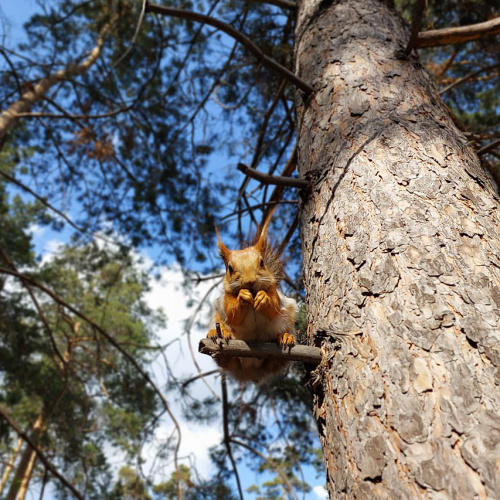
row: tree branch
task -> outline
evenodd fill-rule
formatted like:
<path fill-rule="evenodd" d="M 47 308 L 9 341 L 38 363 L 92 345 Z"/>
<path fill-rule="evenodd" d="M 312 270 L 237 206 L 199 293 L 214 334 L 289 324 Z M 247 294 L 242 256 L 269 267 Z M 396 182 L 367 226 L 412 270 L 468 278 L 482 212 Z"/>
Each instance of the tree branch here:
<path fill-rule="evenodd" d="M 226 375 L 222 373 L 221 382 L 222 397 L 223 411 L 223 422 L 224 442 L 228 456 L 230 460 L 234 472 L 239 494 L 240 500 L 244 500 L 241 484 L 238 471 L 237 466 L 232 453 L 231 446 L 231 438 L 229 432 L 229 404 L 227 392 L 227 388 Z"/>
<path fill-rule="evenodd" d="M 30 446 L 44 465 L 54 476 L 58 478 L 61 483 L 72 492 L 74 496 L 80 500 L 84 500 L 84 496 L 77 491 L 74 487 L 65 477 L 60 474 L 53 464 L 49 461 L 45 455 L 34 443 L 17 425 L 8 415 L 4 408 L 0 407 L 0 415 L 17 434 L 22 439 Z"/>
<path fill-rule="evenodd" d="M 493 64 L 495 65 L 490 65 L 479 69 L 466 75 L 463 77 L 456 80 L 439 91 L 439 94 L 442 95 L 456 86 L 460 84 L 469 79 L 473 78 L 478 75 L 484 72 L 500 67 L 500 64 Z"/>
<path fill-rule="evenodd" d="M 61 119 L 78 120 L 99 119 L 112 117 L 127 111 L 131 109 L 131 106 L 127 106 L 116 110 L 105 113 L 93 115 L 77 115 L 68 113 L 60 114 L 40 112 L 34 112 L 18 113 L 17 117 L 24 118 L 48 118 Z"/>
<path fill-rule="evenodd" d="M 498 139 L 481 148 L 477 151 L 478 156 L 481 156 L 487 153 L 500 146 L 500 139 Z"/>
<path fill-rule="evenodd" d="M 253 3 L 263 3 L 272 5 L 285 9 L 292 10 L 292 11 L 296 10 L 298 6 L 296 2 L 291 1 L 287 0 L 245 0 L 246 2 Z"/>
<path fill-rule="evenodd" d="M 448 28 L 437 30 L 431 30 L 419 33 L 416 45 L 417 48 L 433 47 L 467 42 L 486 37 L 496 35 L 500 33 L 500 17 L 488 21 L 471 25 L 452 28 Z"/>
<path fill-rule="evenodd" d="M 114 15 L 110 21 L 106 24 L 99 34 L 96 45 L 84 61 L 80 64 L 70 63 L 65 68 L 55 72 L 42 79 L 30 90 L 24 93 L 20 99 L 15 102 L 0 114 L 0 141 L 11 130 L 17 121 L 21 113 L 26 113 L 37 102 L 44 98 L 50 88 L 62 81 L 85 72 L 94 64 L 100 55 L 104 44 L 105 38 L 119 16 Z"/>
<path fill-rule="evenodd" d="M 264 359 L 268 358 L 281 359 L 292 361 L 299 361 L 314 364 L 320 364 L 322 357 L 321 348 L 302 345 L 296 345 L 290 348 L 284 350 L 274 343 L 267 343 L 252 341 L 235 340 L 215 342 L 211 339 L 205 338 L 200 340 L 198 352 L 215 357 L 222 354 L 225 356 L 250 357 Z"/>
<path fill-rule="evenodd" d="M 293 187 L 299 189 L 304 189 L 308 188 L 310 184 L 307 180 L 289 177 L 275 176 L 260 172 L 256 170 L 241 163 L 238 163 L 237 168 L 239 170 L 246 175 L 264 184 L 269 184 L 276 185 Z"/>
<path fill-rule="evenodd" d="M 195 12 L 147 3 L 146 6 L 146 12 L 151 12 L 167 16 L 176 17 L 191 20 L 213 26 L 221 30 L 238 41 L 244 46 L 265 66 L 271 70 L 281 75 L 291 83 L 308 94 L 313 93 L 313 88 L 288 69 L 269 57 L 255 44 L 244 34 L 234 29 L 232 26 L 212 17 Z"/>
<path fill-rule="evenodd" d="M 415 46 L 419 37 L 419 33 L 423 14 L 426 4 L 426 0 L 418 0 L 415 9 L 412 25 L 412 32 L 406 48 L 403 53 L 405 58 L 408 58 Z"/>

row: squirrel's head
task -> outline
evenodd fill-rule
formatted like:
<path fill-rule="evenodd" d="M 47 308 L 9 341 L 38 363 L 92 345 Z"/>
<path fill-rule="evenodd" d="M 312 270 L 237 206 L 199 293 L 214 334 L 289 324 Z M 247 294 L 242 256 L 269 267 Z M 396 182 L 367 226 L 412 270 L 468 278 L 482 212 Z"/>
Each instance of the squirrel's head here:
<path fill-rule="evenodd" d="M 282 266 L 278 256 L 269 245 L 267 239 L 267 229 L 269 222 L 269 217 L 261 229 L 255 244 L 244 249 L 231 251 L 225 246 L 217 232 L 219 254 L 224 262 L 226 269 L 224 280 L 224 288 L 227 293 L 237 294 L 242 289 L 249 289 L 254 294 L 260 290 L 267 290 L 272 286 L 278 284 L 283 274 Z"/>

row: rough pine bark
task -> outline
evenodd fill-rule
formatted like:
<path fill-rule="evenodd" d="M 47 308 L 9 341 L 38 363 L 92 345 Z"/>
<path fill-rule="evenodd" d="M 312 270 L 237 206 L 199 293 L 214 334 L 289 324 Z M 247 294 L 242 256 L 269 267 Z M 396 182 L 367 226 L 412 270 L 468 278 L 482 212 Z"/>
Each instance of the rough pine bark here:
<path fill-rule="evenodd" d="M 454 123 L 415 53 L 406 62 L 396 56 L 406 45 L 410 32 L 390 3 L 378 0 L 303 0 L 299 10 L 296 37 L 296 73 L 316 89 L 308 100 L 298 95 L 298 160 L 300 177 L 312 181 L 312 189 L 301 202 L 301 230 L 311 343 L 323 344 L 325 356 L 314 381 L 315 411 L 323 447 L 330 497 L 352 499 L 448 499 L 498 498 L 500 487 L 500 225 L 496 193 L 481 169 L 478 158 Z"/>

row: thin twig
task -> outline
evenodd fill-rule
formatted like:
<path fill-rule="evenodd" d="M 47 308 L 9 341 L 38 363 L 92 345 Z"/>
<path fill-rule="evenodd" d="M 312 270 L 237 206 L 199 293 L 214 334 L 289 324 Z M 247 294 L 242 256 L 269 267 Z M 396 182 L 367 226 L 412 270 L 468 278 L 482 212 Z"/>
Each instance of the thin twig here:
<path fill-rule="evenodd" d="M 99 239 L 107 243 L 121 248 L 130 249 L 128 246 L 121 243 L 117 243 L 102 236 L 94 234 L 90 232 L 79 226 L 75 223 L 66 215 L 62 212 L 56 208 L 32 190 L 27 186 L 8 174 L 0 170 L 0 174 L 8 180 L 17 186 L 30 194 L 46 207 L 55 213 L 68 223 L 72 227 L 76 230 L 93 238 Z"/>
<path fill-rule="evenodd" d="M 21 97 L 22 97 L 22 89 L 18 74 L 17 73 L 13 64 L 7 53 L 2 46 L 1 48 L 0 46 L 0 52 L 3 56 L 11 69 L 11 72 L 16 82 L 18 92 Z"/>
<path fill-rule="evenodd" d="M 232 438 L 231 442 L 237 445 L 245 448 L 250 451 L 254 454 L 258 456 L 270 465 L 282 479 L 289 489 L 290 494 L 297 500 L 297 495 L 293 486 L 286 475 L 271 457 L 267 457 L 254 448 L 249 445 L 238 440 Z"/>
<path fill-rule="evenodd" d="M 114 63 L 112 65 L 109 71 L 113 70 L 130 52 L 135 44 L 145 15 L 146 7 L 147 0 L 143 0 L 139 17 L 134 34 L 129 46 L 119 59 Z"/>
<path fill-rule="evenodd" d="M 500 64 L 495 64 L 486 67 L 480 68 L 480 69 L 470 73 L 467 75 L 454 81 L 439 92 L 440 95 L 442 95 L 451 89 L 467 80 L 472 78 L 486 71 L 500 67 Z"/>
<path fill-rule="evenodd" d="M 297 2 L 290 1 L 288 0 L 245 0 L 246 2 L 253 3 L 261 3 L 273 5 L 281 8 L 294 11 L 298 8 L 298 6 Z"/>
<path fill-rule="evenodd" d="M 215 288 L 219 286 L 222 280 L 219 280 L 212 284 L 203 297 L 199 302 L 197 306 L 186 325 L 185 331 L 187 338 L 188 345 L 193 362 L 193 363 L 200 376 L 203 373 L 197 361 L 193 348 L 191 341 L 191 330 L 195 320 L 198 314 L 212 292 Z M 204 378 L 203 377 L 203 381 L 207 388 L 212 394 L 217 401 L 219 399 L 218 395 L 217 395 Z"/>
<path fill-rule="evenodd" d="M 233 457 L 231 449 L 231 440 L 229 432 L 229 405 L 227 391 L 227 386 L 226 377 L 223 372 L 221 379 L 222 398 L 223 410 L 223 421 L 224 443 L 226 447 L 227 453 L 232 465 L 236 480 L 239 494 L 240 500 L 244 500 L 242 489 L 236 463 Z"/>
<path fill-rule="evenodd" d="M 302 179 L 288 177 L 274 176 L 264 173 L 258 171 L 241 163 L 238 163 L 237 168 L 239 170 L 247 176 L 259 181 L 263 184 L 268 184 L 293 187 L 300 189 L 307 189 L 310 185 L 309 181 Z"/>
<path fill-rule="evenodd" d="M 243 209 L 239 211 L 229 214 L 221 218 L 221 222 L 246 212 L 250 209 L 254 210 L 261 209 L 283 204 L 291 204 L 296 205 L 298 202 L 297 198 L 292 200 L 286 200 L 270 201 L 250 206 L 248 209 Z"/>
<path fill-rule="evenodd" d="M 206 372 L 200 373 L 192 377 L 191 377 L 182 383 L 181 387 L 184 389 L 193 382 L 194 382 L 199 379 L 202 378 L 219 373 L 220 373 L 220 369 L 216 369 Z"/>
<path fill-rule="evenodd" d="M 480 156 L 481 156 L 500 146 L 500 138 L 483 147 L 477 151 L 477 155 Z"/>
<path fill-rule="evenodd" d="M 44 326 L 49 337 L 52 348 L 55 354 L 61 362 L 61 367 L 56 364 L 57 368 L 63 370 L 66 376 L 66 362 L 57 345 L 54 334 L 36 297 L 33 291 L 28 282 L 21 280 L 24 286 L 27 290 L 33 303 Z M 17 268 L 14 262 L 3 248 L 0 245 L 0 254 L 8 265 L 15 271 L 18 272 Z"/>
<path fill-rule="evenodd" d="M 403 53 L 405 58 L 408 58 L 415 46 L 417 42 L 419 35 L 423 13 L 426 5 L 426 0 L 417 0 L 417 3 L 415 7 L 414 15 L 412 25 L 412 30 L 411 35 L 406 48 Z"/>
<path fill-rule="evenodd" d="M 313 88 L 308 84 L 292 72 L 268 56 L 244 34 L 236 30 L 230 25 L 212 17 L 195 12 L 152 4 L 146 2 L 146 12 L 152 12 L 163 15 L 183 18 L 199 22 L 216 27 L 230 36 L 237 40 L 243 45 L 265 66 L 271 70 L 281 75 L 291 83 L 302 90 L 307 94 L 313 93 Z"/>
<path fill-rule="evenodd" d="M 60 114 L 40 112 L 34 112 L 18 113 L 18 118 L 40 118 L 63 119 L 76 120 L 99 119 L 111 117 L 115 116 L 124 112 L 128 111 L 133 106 L 127 106 L 127 107 L 105 113 L 93 115 L 78 115 L 66 113 L 64 114 Z"/>

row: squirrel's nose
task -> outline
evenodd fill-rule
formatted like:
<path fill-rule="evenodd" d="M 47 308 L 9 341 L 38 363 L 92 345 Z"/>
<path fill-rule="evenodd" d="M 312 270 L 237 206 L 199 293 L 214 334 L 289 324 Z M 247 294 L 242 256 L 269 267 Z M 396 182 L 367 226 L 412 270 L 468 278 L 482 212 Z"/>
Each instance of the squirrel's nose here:
<path fill-rule="evenodd" d="M 257 281 L 253 280 L 251 281 L 247 281 L 244 283 L 244 287 L 248 289 L 252 289 L 255 286 L 256 282 Z"/>

